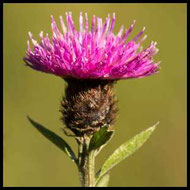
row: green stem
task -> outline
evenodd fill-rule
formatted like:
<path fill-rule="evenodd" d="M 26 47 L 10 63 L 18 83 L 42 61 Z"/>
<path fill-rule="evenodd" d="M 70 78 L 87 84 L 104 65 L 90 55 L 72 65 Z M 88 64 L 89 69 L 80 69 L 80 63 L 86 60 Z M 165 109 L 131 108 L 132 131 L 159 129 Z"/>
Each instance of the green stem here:
<path fill-rule="evenodd" d="M 95 161 L 94 152 L 91 151 L 88 155 L 87 158 L 86 168 L 86 172 L 85 176 L 86 174 L 86 180 L 87 178 L 86 182 L 87 182 L 85 186 L 88 187 L 94 187 L 95 182 L 94 175 L 95 175 L 94 173 Z"/>
<path fill-rule="evenodd" d="M 83 144 L 82 142 L 79 146 L 79 172 L 80 176 L 81 184 L 83 187 L 94 187 L 95 185 L 95 170 L 94 172 L 95 164 L 95 156 L 94 151 L 88 152 L 88 145 L 89 141 L 86 139 L 84 139 Z"/>

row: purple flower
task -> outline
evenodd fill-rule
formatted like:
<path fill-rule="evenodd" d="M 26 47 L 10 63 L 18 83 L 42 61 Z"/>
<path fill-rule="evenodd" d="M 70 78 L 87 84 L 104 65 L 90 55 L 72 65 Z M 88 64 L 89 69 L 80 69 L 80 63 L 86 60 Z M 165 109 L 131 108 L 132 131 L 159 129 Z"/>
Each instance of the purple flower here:
<path fill-rule="evenodd" d="M 70 12 L 66 14 L 66 18 L 67 26 L 65 25 L 62 17 L 60 15 L 60 20 L 62 32 L 60 32 L 52 15 L 51 17 L 52 35 L 52 39 L 50 40 L 47 33 L 45 37 L 41 31 L 40 33 L 41 43 L 39 43 L 35 40 L 30 32 L 29 33 L 30 40 L 33 45 L 33 51 L 30 47 L 30 41 L 27 42 L 28 46 L 24 60 L 26 64 L 36 70 L 54 74 L 66 78 L 91 79 L 116 79 L 139 78 L 151 75 L 158 72 L 159 68 L 159 63 L 154 63 L 153 57 L 159 50 L 155 47 L 157 43 L 153 42 L 146 48 L 142 50 L 141 45 L 147 36 L 142 37 L 145 28 L 135 37 L 131 40 L 127 42 L 126 41 L 133 29 L 135 22 L 125 31 L 124 30 L 123 25 L 116 35 L 113 32 L 115 21 L 115 12 L 111 20 L 109 14 L 103 25 L 102 18 L 97 18 L 93 15 L 91 28 L 89 28 L 87 13 L 85 15 L 85 20 L 84 20 L 81 12 L 79 19 L 80 27 L 79 31 L 76 30 L 74 24 L 71 13 Z"/>

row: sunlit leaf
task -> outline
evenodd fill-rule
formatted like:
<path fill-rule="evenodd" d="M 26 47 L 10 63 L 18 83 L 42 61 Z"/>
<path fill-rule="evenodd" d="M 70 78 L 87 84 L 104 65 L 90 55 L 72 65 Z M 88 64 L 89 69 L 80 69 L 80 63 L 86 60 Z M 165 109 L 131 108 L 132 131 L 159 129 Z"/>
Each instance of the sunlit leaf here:
<path fill-rule="evenodd" d="M 117 149 L 113 152 L 113 153 L 105 162 L 102 167 L 99 171 L 98 174 L 98 178 L 102 177 L 105 173 L 106 173 L 112 168 L 126 158 L 132 154 L 143 145 L 150 136 L 155 129 L 159 122 L 158 122 L 153 126 L 140 133 L 134 137 L 130 139 L 130 140 L 123 144 Z"/>
<path fill-rule="evenodd" d="M 98 187 L 107 187 L 109 182 L 110 176 L 109 174 L 106 174 L 102 176 L 97 182 L 95 186 Z"/>

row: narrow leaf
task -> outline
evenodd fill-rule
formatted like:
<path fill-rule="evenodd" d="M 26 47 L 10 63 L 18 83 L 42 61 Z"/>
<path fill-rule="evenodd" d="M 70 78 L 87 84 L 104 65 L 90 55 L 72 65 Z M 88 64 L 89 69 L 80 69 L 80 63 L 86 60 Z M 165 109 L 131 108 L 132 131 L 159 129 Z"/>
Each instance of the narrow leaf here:
<path fill-rule="evenodd" d="M 103 175 L 98 181 L 97 180 L 96 187 L 107 187 L 109 182 L 110 176 L 109 174 L 107 174 Z"/>
<path fill-rule="evenodd" d="M 99 148 L 107 142 L 108 142 L 108 140 L 112 137 L 113 131 L 109 131 L 108 128 L 108 126 L 104 126 L 106 127 L 102 127 L 99 131 L 95 132 L 93 136 L 90 141 L 89 148 L 89 152 L 93 150 L 95 150 Z"/>
<path fill-rule="evenodd" d="M 98 173 L 99 174 L 98 177 L 99 178 L 109 171 L 112 168 L 126 158 L 132 154 L 143 145 L 150 136 L 159 122 L 158 122 L 153 126 L 140 133 L 134 137 L 130 139 L 130 140 L 123 144 L 117 149 L 115 150 L 111 156 L 107 159 Z"/>
<path fill-rule="evenodd" d="M 73 161 L 76 163 L 77 163 L 77 160 L 74 153 L 71 148 L 66 142 L 65 140 L 64 140 L 59 136 L 53 132 L 48 129 L 45 128 L 45 127 L 34 121 L 28 116 L 27 117 L 28 119 L 33 126 L 44 136 L 54 144 L 67 154 L 71 159 Z"/>

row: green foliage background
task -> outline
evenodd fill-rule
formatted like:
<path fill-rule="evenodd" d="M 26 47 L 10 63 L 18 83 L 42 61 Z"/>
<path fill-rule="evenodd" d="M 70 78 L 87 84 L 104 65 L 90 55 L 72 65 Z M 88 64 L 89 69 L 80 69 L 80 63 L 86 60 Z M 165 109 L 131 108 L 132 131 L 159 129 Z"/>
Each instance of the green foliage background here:
<path fill-rule="evenodd" d="M 61 115 L 59 111 L 61 95 L 64 95 L 65 83 L 62 79 L 55 76 L 35 71 L 25 66 L 22 60 L 25 53 L 28 36 L 28 30 L 32 32 L 37 39 L 40 31 L 51 33 L 50 17 L 52 13 L 58 24 L 60 15 L 64 15 L 66 11 L 72 11 L 75 22 L 78 28 L 79 11 L 87 12 L 90 18 L 94 15 L 105 18 L 108 13 L 116 12 L 116 26 L 114 31 L 117 32 L 123 23 L 127 29 L 134 19 L 136 19 L 136 25 L 131 37 L 136 35 L 145 25 L 148 37 L 144 44 L 146 47 L 152 40 L 158 42 L 157 46 L 160 50 L 155 59 L 162 61 L 160 74 L 141 79 L 121 80 L 114 87 L 119 100 L 119 114 L 115 126 L 116 132 L 114 137 L 106 148 L 99 154 L 96 164 L 98 169 L 115 148 L 138 133 L 160 121 L 159 125 L 147 143 L 133 155 L 114 168 L 111 172 L 110 186 L 186 186 L 186 114 L 187 106 L 186 87 L 187 83 L 186 76 L 187 63 L 186 59 L 187 53 L 187 36 L 186 4 L 4 4 L 3 24 L 4 44 L 3 58 L 4 74 L 3 90 L 4 122 L 4 186 L 80 186 L 77 168 L 66 155 L 46 139 L 35 129 L 31 125 L 25 116 L 29 114 L 32 118 L 63 137 L 77 151 L 76 142 L 70 137 L 65 137 L 61 129 L 63 126 L 60 120 Z"/>

